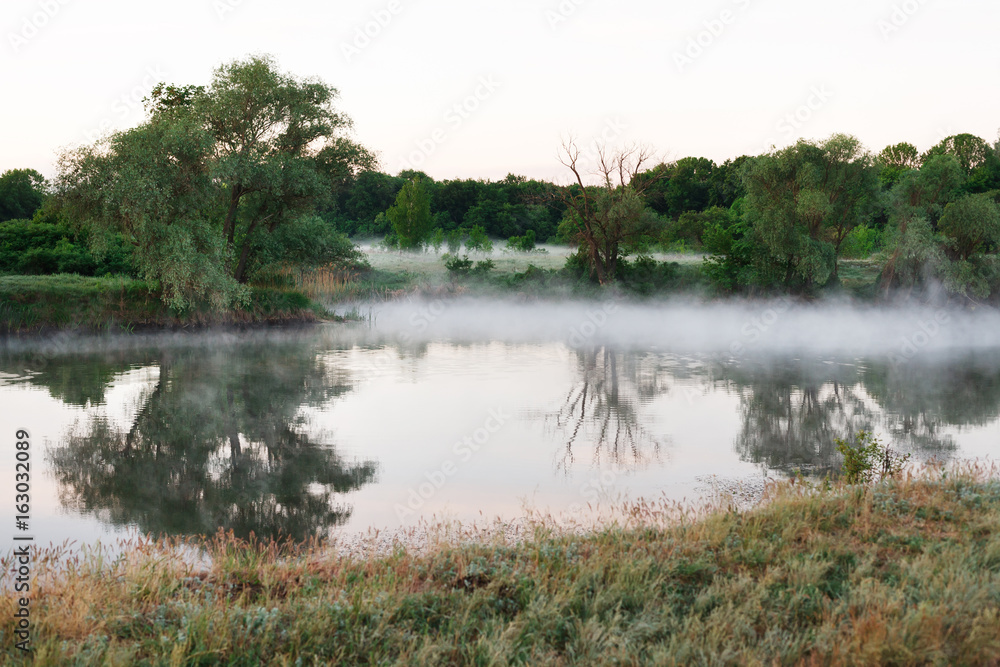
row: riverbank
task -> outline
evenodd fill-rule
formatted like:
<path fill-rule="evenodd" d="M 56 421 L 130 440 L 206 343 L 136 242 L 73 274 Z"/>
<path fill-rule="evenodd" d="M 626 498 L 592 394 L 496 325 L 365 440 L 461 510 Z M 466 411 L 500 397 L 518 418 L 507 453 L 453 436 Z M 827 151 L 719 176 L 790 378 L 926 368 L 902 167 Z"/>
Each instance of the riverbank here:
<path fill-rule="evenodd" d="M 250 307 L 217 312 L 207 305 L 180 312 L 170 309 L 143 281 L 122 277 L 97 278 L 66 274 L 45 276 L 0 276 L 0 334 L 28 335 L 56 331 L 74 331 L 84 333 L 190 329 L 212 326 L 243 326 L 261 324 L 289 324 L 334 319 L 334 315 L 298 291 L 253 287 Z"/>
<path fill-rule="evenodd" d="M 333 664 L 1000 664 L 1000 485 L 996 469 L 935 470 L 873 487 L 778 485 L 763 504 L 746 512 L 724 507 L 700 516 L 680 515 L 671 506 L 641 503 L 622 513 L 620 520 L 595 531 L 565 532 L 549 521 L 537 520 L 526 538 L 445 542 L 419 552 L 401 546 L 388 556 L 333 558 L 315 548 L 286 549 L 275 545 L 250 545 L 221 537 L 206 543 L 213 565 L 202 571 L 160 546 L 138 545 L 114 563 L 90 555 L 71 559 L 60 577 L 52 578 L 53 558 L 36 558 L 31 618 L 36 664 Z M 0 631 L 5 661 L 14 662 L 14 596 L 0 599 Z"/>
<path fill-rule="evenodd" d="M 460 294 L 489 297 L 508 297 L 512 296 L 597 299 L 618 298 L 643 299 L 681 296 L 708 299 L 721 296 L 705 270 L 706 255 L 696 252 L 674 253 L 655 253 L 649 256 L 628 258 L 620 261 L 618 278 L 614 284 L 603 287 L 588 279 L 583 269 L 568 261 L 576 251 L 566 246 L 545 246 L 531 252 L 502 251 L 463 253 L 453 256 L 431 250 L 408 252 L 382 249 L 376 245 L 362 245 L 370 270 L 356 273 L 321 268 L 297 272 L 292 277 L 295 288 L 323 303 L 333 304 L 382 302 L 415 295 Z M 810 298 L 832 295 L 867 301 L 877 300 L 881 265 L 873 259 L 842 259 L 840 263 L 840 283 L 817 290 Z"/>

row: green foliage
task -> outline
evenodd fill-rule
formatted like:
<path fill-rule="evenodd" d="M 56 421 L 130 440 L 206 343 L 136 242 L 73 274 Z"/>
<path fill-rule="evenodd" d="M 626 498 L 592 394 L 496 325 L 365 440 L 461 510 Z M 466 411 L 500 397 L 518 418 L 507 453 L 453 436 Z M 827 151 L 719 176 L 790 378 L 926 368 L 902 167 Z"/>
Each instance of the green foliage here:
<path fill-rule="evenodd" d="M 485 254 L 491 253 L 493 249 L 493 243 L 487 235 L 484 228 L 479 226 L 473 226 L 468 233 L 468 238 L 466 241 L 466 248 L 471 252 L 479 252 Z"/>
<path fill-rule="evenodd" d="M 836 439 L 837 451 L 844 456 L 843 469 L 845 481 L 849 484 L 865 484 L 897 477 L 900 475 L 911 455 L 901 455 L 895 452 L 887 445 L 882 444 L 871 432 L 861 431 L 856 435 L 856 441 L 853 445 L 842 439 Z"/>
<path fill-rule="evenodd" d="M 399 192 L 395 203 L 386 213 L 398 240 L 399 248 L 406 250 L 412 250 L 422 248 L 431 231 L 433 220 L 430 209 L 430 198 L 422 179 L 417 178 L 406 183 Z"/>
<path fill-rule="evenodd" d="M 99 244 L 101 252 L 92 252 L 88 247 L 86 231 L 76 232 L 61 224 L 32 222 L 24 220 L 12 220 L 0 224 L 0 273 L 8 273 L 37 275 L 63 273 L 72 273 L 88 276 L 100 276 L 110 274 L 136 275 L 132 259 L 132 250 L 120 235 L 115 235 Z"/>
<path fill-rule="evenodd" d="M 675 262 L 660 262 L 647 255 L 640 255 L 630 260 L 624 259 L 619 263 L 618 278 L 622 287 L 631 292 L 641 295 L 648 295 L 668 290 L 684 290 L 696 287 L 703 282 L 703 274 L 700 266 L 682 266 Z"/>
<path fill-rule="evenodd" d="M 483 260 L 478 261 L 472 270 L 472 273 L 476 275 L 486 275 L 496 268 L 495 262 L 491 259 L 488 258 Z"/>
<path fill-rule="evenodd" d="M 362 270 L 368 268 L 364 255 L 344 234 L 337 231 L 328 223 L 318 216 L 303 216 L 282 226 L 267 238 L 268 247 L 260 249 L 260 269 L 266 270 L 276 265 L 291 265 L 304 268 L 315 268 L 323 266 L 340 269 Z"/>
<path fill-rule="evenodd" d="M 959 259 L 967 260 L 974 255 L 989 250 L 995 250 L 1000 242 L 1000 207 L 988 194 L 966 195 L 953 203 L 948 204 L 938 224 L 938 229 L 947 237 L 950 253 Z"/>
<path fill-rule="evenodd" d="M 464 239 L 467 233 L 465 229 L 460 228 L 448 231 L 446 235 L 447 248 L 449 254 L 456 254 L 461 250 Z"/>
<path fill-rule="evenodd" d="M 495 262 L 489 258 L 476 262 L 470 259 L 468 255 L 460 256 L 454 256 L 447 253 L 442 257 L 446 268 L 453 277 L 477 276 L 484 277 L 493 271 L 496 267 Z"/>
<path fill-rule="evenodd" d="M 135 259 L 144 278 L 161 285 L 166 302 L 179 309 L 205 298 L 221 307 L 246 301 L 247 293 L 241 286 L 272 246 L 267 236 L 317 209 L 340 184 L 375 165 L 372 154 L 346 137 L 352 121 L 332 107 L 338 91 L 314 79 L 298 79 L 281 72 L 269 57 L 253 57 L 218 67 L 209 86 L 159 86 L 148 103 L 149 117 L 141 126 L 106 137 L 95 145 L 68 151 L 61 156 L 58 195 L 59 206 L 72 224 L 119 232 L 136 245 Z"/>
<path fill-rule="evenodd" d="M 736 199 L 746 195 L 740 177 L 740 168 L 748 158 L 743 157 L 717 165 L 707 158 L 687 157 L 669 164 L 662 164 L 638 176 L 639 183 L 649 183 L 643 194 L 648 206 L 658 214 L 674 221 L 687 212 L 706 210 L 713 207 L 728 209 Z"/>
<path fill-rule="evenodd" d="M 921 161 L 920 154 L 916 147 L 906 142 L 886 147 L 876 158 L 877 165 L 880 169 L 879 180 L 883 187 L 892 187 L 897 183 L 904 173 L 920 167 Z"/>
<path fill-rule="evenodd" d="M 755 159 L 744 167 L 744 181 L 747 191 L 745 214 L 777 266 L 783 270 L 785 287 L 823 285 L 836 274 L 839 249 L 850 230 L 866 220 L 876 202 L 877 185 L 873 159 L 856 138 L 844 135 L 836 135 L 819 144 L 801 140 L 793 146 Z"/>
<path fill-rule="evenodd" d="M 435 229 L 431 235 L 429 243 L 433 247 L 435 254 L 439 254 L 445 243 L 446 238 L 444 230 L 440 228 Z"/>
<path fill-rule="evenodd" d="M 744 199 L 740 199 L 731 207 L 732 221 L 728 226 L 718 223 L 706 229 L 703 236 L 703 246 L 708 255 L 704 261 L 704 274 L 717 291 L 728 294 L 743 292 L 767 292 L 783 280 L 781 266 L 777 264 L 760 238 L 754 226 L 747 221 L 743 212 Z"/>
<path fill-rule="evenodd" d="M 42 205 L 46 195 L 46 181 L 40 173 L 32 169 L 16 169 L 3 172 L 0 176 L 0 222 L 17 219 L 31 219 Z"/>
<path fill-rule="evenodd" d="M 885 260 L 882 281 L 884 287 L 910 287 L 920 284 L 926 277 L 938 274 L 945 260 L 942 244 L 934 229 L 947 204 L 960 196 L 964 178 L 959 160 L 951 155 L 933 155 L 926 160 L 920 169 L 906 172 L 892 189 L 887 198 L 886 207 L 889 212 L 889 220 L 884 243 Z"/>
<path fill-rule="evenodd" d="M 339 230 L 351 236 L 369 237 L 382 236 L 390 230 L 391 224 L 384 213 L 392 206 L 406 181 L 377 171 L 365 170 L 346 182 L 339 190 L 337 199 L 327 204 L 332 208 L 326 215 L 335 219 Z"/>
<path fill-rule="evenodd" d="M 862 223 L 849 232 L 841 247 L 841 256 L 845 258 L 860 259 L 868 258 L 882 249 L 883 235 L 883 230 Z"/>
<path fill-rule="evenodd" d="M 702 211 L 688 211 L 684 213 L 674 222 L 667 223 L 663 239 L 664 246 L 674 246 L 681 242 L 687 247 L 698 249 L 702 248 L 704 235 L 707 229 L 717 227 L 728 228 L 734 223 L 734 217 L 732 212 L 729 208 L 712 207 Z"/>
<path fill-rule="evenodd" d="M 584 190 L 569 188 L 565 195 L 570 203 L 564 220 L 560 227 L 560 235 L 581 247 L 579 258 L 585 262 L 589 273 L 593 279 L 602 284 L 609 282 L 617 275 L 618 262 L 662 232 L 662 221 L 646 204 L 640 193 L 630 184 L 614 185 L 609 181 L 603 186 Z"/>
<path fill-rule="evenodd" d="M 958 134 L 946 138 L 930 149 L 921 157 L 924 164 L 930 159 L 936 156 L 948 155 L 954 156 L 967 176 L 971 176 L 976 169 L 984 165 L 993 152 L 992 148 L 985 140 L 970 134 Z"/>
<path fill-rule="evenodd" d="M 474 264 L 473 260 L 469 259 L 468 254 L 462 257 L 456 256 L 446 253 L 442 258 L 446 268 L 450 273 L 457 275 L 467 275 L 472 269 Z"/>
<path fill-rule="evenodd" d="M 522 236 L 514 236 L 507 240 L 506 249 L 519 252 L 532 252 L 536 247 L 536 236 L 534 230 L 530 229 Z"/>

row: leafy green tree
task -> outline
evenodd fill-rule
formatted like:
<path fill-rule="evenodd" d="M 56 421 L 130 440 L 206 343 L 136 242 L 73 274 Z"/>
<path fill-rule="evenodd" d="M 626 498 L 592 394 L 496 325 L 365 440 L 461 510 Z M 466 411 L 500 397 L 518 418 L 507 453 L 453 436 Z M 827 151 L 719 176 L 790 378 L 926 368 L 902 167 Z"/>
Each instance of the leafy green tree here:
<path fill-rule="evenodd" d="M 703 211 L 689 211 L 684 213 L 674 222 L 667 223 L 663 241 L 667 245 L 680 242 L 694 248 L 701 248 L 705 230 L 719 225 L 727 229 L 734 221 L 732 212 L 729 208 L 711 207 Z"/>
<path fill-rule="evenodd" d="M 423 179 L 415 178 L 404 185 L 398 194 L 395 204 L 385 213 L 389 220 L 398 239 L 399 247 L 403 249 L 417 249 L 422 247 L 430 234 L 433 224 L 433 219 L 430 208 L 430 198 L 424 185 Z"/>
<path fill-rule="evenodd" d="M 983 165 L 993 151 L 990 145 L 982 139 L 971 134 L 960 134 L 948 137 L 927 151 L 922 157 L 923 164 L 933 157 L 940 155 L 951 155 L 957 158 L 960 166 L 967 175 L 971 175 L 975 169 Z"/>
<path fill-rule="evenodd" d="M 1000 208 L 994 200 L 987 195 L 978 194 L 966 196 L 946 206 L 938 225 L 939 229 L 949 240 L 949 251 L 956 259 L 965 260 L 988 249 L 995 249 L 1000 241 Z"/>
<path fill-rule="evenodd" d="M 929 158 L 920 169 L 907 171 L 889 193 L 887 205 L 889 216 L 885 245 L 886 257 L 881 280 L 883 288 L 888 290 L 894 287 L 912 287 L 922 281 L 927 274 L 938 271 L 944 258 L 934 228 L 943 212 L 945 205 L 959 196 L 965 179 L 958 159 L 951 155 L 936 155 Z"/>
<path fill-rule="evenodd" d="M 7 171 L 0 175 L 0 222 L 16 219 L 31 219 L 43 203 L 46 193 L 46 182 L 42 174 L 32 169 L 16 169 Z"/>
<path fill-rule="evenodd" d="M 466 245 L 467 249 L 471 252 L 478 252 L 486 254 L 491 253 L 493 249 L 493 244 L 482 227 L 478 226 L 473 226 L 469 232 L 469 236 Z"/>
<path fill-rule="evenodd" d="M 879 176 L 880 181 L 885 188 L 895 185 L 904 173 L 910 170 L 919 168 L 921 161 L 920 154 L 916 147 L 909 143 L 904 142 L 886 147 L 877 157 L 877 163 L 881 169 Z"/>
<path fill-rule="evenodd" d="M 710 255 L 705 258 L 703 270 L 710 281 L 718 291 L 725 293 L 768 291 L 782 282 L 783 274 L 780 266 L 776 263 L 752 224 L 748 222 L 744 212 L 745 200 L 741 198 L 734 203 L 730 210 L 731 222 L 721 221 L 706 227 L 703 236 L 703 249 Z"/>
<path fill-rule="evenodd" d="M 387 229 L 380 229 L 375 219 L 393 205 L 398 194 L 406 181 L 377 171 L 363 171 L 356 176 L 340 195 L 336 210 L 329 211 L 329 216 L 337 219 L 337 228 L 350 235 L 372 236 L 386 233 Z"/>
<path fill-rule="evenodd" d="M 20 220 L 12 220 L 0 224 L 0 273 L 29 274 L 33 275 L 42 274 L 71 273 L 89 276 L 112 274 L 134 275 L 131 248 L 119 234 L 103 242 L 104 252 L 97 256 L 89 250 L 86 230 L 75 231 L 60 223 L 36 222 Z"/>
<path fill-rule="evenodd" d="M 446 238 L 444 230 L 439 227 L 434 230 L 430 238 L 430 245 L 433 247 L 436 254 L 440 253 L 442 247 L 445 243 Z"/>
<path fill-rule="evenodd" d="M 332 226 L 318 216 L 303 216 L 298 219 L 280 227 L 268 239 L 271 243 L 259 253 L 262 268 L 269 268 L 278 265 L 289 265 L 307 268 L 315 268 L 323 266 L 333 266 L 358 270 L 369 268 L 363 253 L 342 233 L 335 231 Z"/>
<path fill-rule="evenodd" d="M 506 246 L 507 250 L 522 252 L 532 252 L 536 247 L 536 237 L 534 229 L 530 229 L 522 236 L 514 236 L 509 239 Z"/>
<path fill-rule="evenodd" d="M 744 181 L 747 191 L 745 209 L 748 219 L 777 263 L 783 267 L 785 285 L 790 287 L 796 278 L 805 286 L 825 284 L 831 275 L 836 278 L 839 249 L 850 230 L 865 220 L 875 206 L 877 189 L 872 157 L 856 138 L 845 135 L 835 135 L 824 142 L 816 143 L 801 140 L 793 146 L 755 159 L 744 167 Z"/>
<path fill-rule="evenodd" d="M 992 292 L 1000 276 L 1000 266 L 996 252 L 1000 239 L 1000 208 L 990 196 L 983 194 L 966 196 L 948 205 L 945 209 L 938 226 L 945 239 L 945 251 L 949 261 L 944 267 L 945 287 L 952 292 L 984 298 Z"/>
<path fill-rule="evenodd" d="M 242 286 L 261 262 L 254 256 L 268 246 L 267 237 L 330 199 L 333 191 L 360 171 L 373 167 L 374 157 L 346 136 L 352 121 L 332 107 L 338 91 L 324 83 L 281 73 L 271 58 L 253 57 L 218 67 L 208 88 L 157 86 L 148 102 L 149 119 L 137 128 L 113 134 L 95 145 L 68 151 L 61 156 L 58 190 L 62 208 L 73 223 L 120 231 L 136 245 L 136 260 L 145 277 L 161 283 L 165 302 L 182 308 L 203 297 L 220 307 L 246 299 L 247 292 Z"/>

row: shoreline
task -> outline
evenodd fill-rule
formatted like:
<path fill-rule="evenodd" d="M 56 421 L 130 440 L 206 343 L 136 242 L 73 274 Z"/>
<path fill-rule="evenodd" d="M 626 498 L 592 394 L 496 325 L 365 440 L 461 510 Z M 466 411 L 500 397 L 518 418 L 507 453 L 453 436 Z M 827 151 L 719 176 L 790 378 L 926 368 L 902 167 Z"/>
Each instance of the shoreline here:
<path fill-rule="evenodd" d="M 308 661 L 372 664 L 519 662 L 533 664 L 613 662 L 625 664 L 688 664 L 710 657 L 733 664 L 805 663 L 842 664 L 998 664 L 1000 653 L 996 632 L 1000 595 L 1000 483 L 997 466 L 968 464 L 926 470 L 874 485 L 777 483 L 766 501 L 748 510 L 722 504 L 702 515 L 679 515 L 670 508 L 639 502 L 618 520 L 575 535 L 558 530 L 542 518 L 523 527 L 525 539 L 512 542 L 488 531 L 474 541 L 444 540 L 416 550 L 404 546 L 385 554 L 338 557 L 320 545 L 243 541 L 223 534 L 201 541 L 212 559 L 206 570 L 156 545 L 140 544 L 113 562 L 94 554 L 77 558 L 57 574 L 54 559 L 36 559 L 31 615 L 36 664 L 63 664 L 75 661 L 127 663 L 154 660 L 159 656 L 233 664 Z M 0 634 L 13 637 L 15 599 L 0 598 Z M 17 654 L 7 641 L 0 654 L 13 661 Z"/>

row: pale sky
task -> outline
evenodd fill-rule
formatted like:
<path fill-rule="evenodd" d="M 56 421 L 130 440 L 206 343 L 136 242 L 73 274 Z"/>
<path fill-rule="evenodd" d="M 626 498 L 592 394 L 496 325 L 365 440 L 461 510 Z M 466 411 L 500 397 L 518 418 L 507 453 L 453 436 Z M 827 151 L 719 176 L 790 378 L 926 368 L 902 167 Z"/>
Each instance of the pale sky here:
<path fill-rule="evenodd" d="M 561 138 L 571 133 L 585 143 L 603 135 L 612 145 L 636 141 L 651 144 L 666 160 L 695 155 L 719 160 L 838 132 L 853 133 L 876 152 L 888 144 L 908 140 L 924 150 L 948 135 L 969 131 L 993 142 L 1000 128 L 1000 50 L 996 45 L 1000 6 L 995 0 L 721 0 L 701 3 L 688 0 L 375 0 L 349 3 L 312 0 L 183 0 L 156 3 L 137 0 L 2 0 L 0 7 L 0 80 L 4 94 L 0 115 L 0 170 L 30 166 L 52 177 L 59 148 L 89 141 L 103 131 L 132 127 L 143 120 L 141 98 L 158 82 L 205 84 L 218 64 L 254 53 L 272 54 L 283 69 L 299 76 L 316 76 L 341 90 L 338 108 L 356 120 L 355 138 L 380 154 L 383 170 L 394 173 L 410 165 L 438 178 L 503 178 L 508 172 L 553 180 L 564 175 L 557 158 Z"/>

